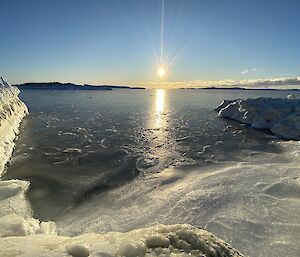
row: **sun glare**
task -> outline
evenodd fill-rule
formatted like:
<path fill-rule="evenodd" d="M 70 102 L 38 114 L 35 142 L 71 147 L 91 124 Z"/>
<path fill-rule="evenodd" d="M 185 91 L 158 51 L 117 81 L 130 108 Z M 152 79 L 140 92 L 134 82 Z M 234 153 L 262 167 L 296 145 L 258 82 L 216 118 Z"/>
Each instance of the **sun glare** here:
<path fill-rule="evenodd" d="M 164 68 L 162 67 L 160 67 L 157 71 L 157 73 L 159 77 L 163 77 L 164 76 L 166 72 Z"/>

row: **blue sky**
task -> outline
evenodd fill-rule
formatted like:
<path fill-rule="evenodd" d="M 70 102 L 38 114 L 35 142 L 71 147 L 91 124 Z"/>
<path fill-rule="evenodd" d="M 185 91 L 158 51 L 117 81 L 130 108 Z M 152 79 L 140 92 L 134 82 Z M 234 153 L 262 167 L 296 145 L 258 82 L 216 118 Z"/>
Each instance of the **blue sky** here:
<path fill-rule="evenodd" d="M 35 81 L 54 81 L 102 84 L 139 84 L 143 82 L 158 81 L 156 70 L 159 64 L 161 21 L 161 0 L 10 0 L 2 0 L 0 20 L 1 35 L 0 50 L 0 72 L 11 83 Z M 299 77 L 300 57 L 300 35 L 299 31 L 300 21 L 300 1 L 250 0 L 165 0 L 164 37 L 164 63 L 172 62 L 167 66 L 167 76 L 163 79 L 169 82 L 203 80 L 207 81 L 224 80 L 241 80 L 283 77 Z"/>

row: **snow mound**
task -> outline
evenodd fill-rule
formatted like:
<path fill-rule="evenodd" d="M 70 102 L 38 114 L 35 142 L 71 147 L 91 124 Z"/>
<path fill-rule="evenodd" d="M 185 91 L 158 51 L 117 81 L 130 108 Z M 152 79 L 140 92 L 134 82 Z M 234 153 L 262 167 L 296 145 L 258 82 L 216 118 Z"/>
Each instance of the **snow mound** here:
<path fill-rule="evenodd" d="M 300 198 L 300 183 L 293 179 L 284 179 L 284 180 L 277 182 L 265 188 L 264 191 L 267 194 L 274 196 L 278 198 Z"/>
<path fill-rule="evenodd" d="M 300 140 L 300 99 L 288 98 L 289 99 L 271 98 L 241 99 L 233 100 L 225 100 L 217 107 L 215 109 L 221 117 L 228 118 L 250 126 L 256 129 L 267 130 L 271 131 L 276 136 L 289 140 Z"/>
<path fill-rule="evenodd" d="M 124 233 L 112 232 L 104 234 L 85 234 L 74 238 L 49 235 L 32 236 L 22 237 L 9 237 L 0 239 L 0 245 L 5 245 L 6 249 L 0 246 L 0 255 L 10 253 L 18 253 L 18 256 L 72 256 L 76 257 L 99 256 L 126 256 L 130 257 L 139 256 L 180 256 L 225 257 L 242 256 L 239 252 L 234 249 L 227 243 L 204 230 L 193 227 L 189 225 L 181 225 L 180 224 L 167 226 L 163 225 L 159 225 L 155 227 L 145 228 Z"/>

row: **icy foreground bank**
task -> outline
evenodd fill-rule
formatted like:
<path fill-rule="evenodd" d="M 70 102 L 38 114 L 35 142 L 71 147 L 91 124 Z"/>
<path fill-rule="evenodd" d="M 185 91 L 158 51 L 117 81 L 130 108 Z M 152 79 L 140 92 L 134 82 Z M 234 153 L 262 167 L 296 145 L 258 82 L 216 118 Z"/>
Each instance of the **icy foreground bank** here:
<path fill-rule="evenodd" d="M 4 171 L 6 163 L 8 162 L 11 156 L 13 150 L 14 144 L 14 140 L 19 131 L 18 132 L 19 125 L 22 120 L 28 112 L 26 105 L 18 98 L 19 91 L 16 87 L 12 87 L 6 82 L 1 78 L 0 85 L 0 157 L 0 177 Z"/>
<path fill-rule="evenodd" d="M 55 233 L 55 224 L 52 222 L 41 222 L 31 217 L 31 209 L 25 197 L 25 194 L 30 182 L 17 180 L 0 181 L 0 237 L 11 236 L 20 236 L 38 233 Z M 14 141 L 19 131 L 19 126 L 23 118 L 28 114 L 28 110 L 25 104 L 18 98 L 19 90 L 16 88 L 11 86 L 1 78 L 0 87 L 0 176 L 4 173 L 6 165 L 12 154 L 14 146 Z M 2 245 L 0 241 L 0 246 Z"/>
<path fill-rule="evenodd" d="M 19 256 L 74 256 L 82 257 L 89 256 L 201 256 L 205 257 L 208 256 L 212 257 L 216 256 L 221 257 L 242 256 L 228 244 L 212 235 L 212 234 L 204 230 L 195 228 L 188 225 L 171 225 L 167 226 L 162 225 L 154 227 L 136 230 L 125 233 L 110 232 L 105 234 L 85 234 L 74 238 L 45 235 L 36 236 L 18 237 L 3 238 L 0 242 L 6 246 L 6 250 L 0 247 L 0 256 L 7 254 L 13 257 L 16 253 Z"/>
<path fill-rule="evenodd" d="M 156 256 L 160 255 L 171 256 L 242 256 L 228 244 L 205 230 L 200 229 L 187 225 L 173 225 L 165 226 L 161 225 L 156 227 L 140 229 L 125 233 L 110 232 L 105 234 L 85 234 L 75 237 L 65 237 L 57 235 L 56 226 L 55 222 L 42 222 L 32 217 L 32 210 L 26 198 L 26 192 L 30 184 L 26 181 L 16 180 L 0 181 L 0 256 L 104 256 Z M 5 170 L 5 166 L 11 156 L 20 123 L 28 112 L 26 105 L 18 98 L 19 91 L 2 80 L 0 87 L 0 158 L 1 156 L 0 177 Z"/>
<path fill-rule="evenodd" d="M 300 140 L 300 100 L 298 99 L 263 98 L 258 98 L 254 99 L 249 99 L 225 100 L 217 107 L 215 109 L 221 117 L 228 118 L 250 126 L 256 129 L 269 130 L 275 135 L 285 139 Z"/>

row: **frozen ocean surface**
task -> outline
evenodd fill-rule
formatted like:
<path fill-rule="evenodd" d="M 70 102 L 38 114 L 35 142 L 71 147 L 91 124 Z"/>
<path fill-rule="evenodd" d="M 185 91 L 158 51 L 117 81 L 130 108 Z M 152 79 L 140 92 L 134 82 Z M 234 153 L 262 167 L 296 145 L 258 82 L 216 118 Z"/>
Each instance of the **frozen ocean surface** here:
<path fill-rule="evenodd" d="M 21 98 L 26 102 L 31 114 L 22 124 L 20 136 L 9 169 L 3 179 L 23 179 L 31 182 L 27 196 L 33 208 L 33 216 L 42 220 L 55 220 L 60 234 L 73 236 L 89 232 L 125 231 L 160 224 L 188 223 L 195 226 L 204 228 L 227 241 L 243 253 L 250 256 L 298 256 L 300 249 L 298 242 L 300 233 L 300 174 L 299 170 L 300 154 L 299 141 L 283 141 L 264 131 L 259 131 L 233 121 L 219 118 L 213 109 L 225 99 L 254 98 L 259 96 L 286 98 L 289 93 L 278 91 L 166 90 L 123 90 L 91 92 L 85 91 L 27 91 L 21 92 Z M 292 93 L 300 99 L 300 94 Z"/>

